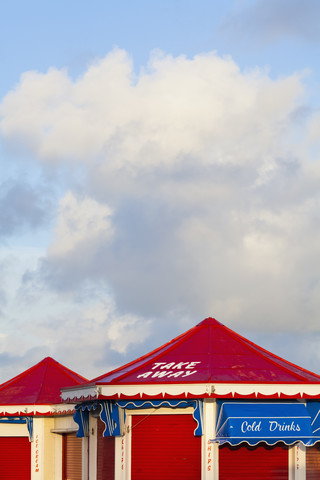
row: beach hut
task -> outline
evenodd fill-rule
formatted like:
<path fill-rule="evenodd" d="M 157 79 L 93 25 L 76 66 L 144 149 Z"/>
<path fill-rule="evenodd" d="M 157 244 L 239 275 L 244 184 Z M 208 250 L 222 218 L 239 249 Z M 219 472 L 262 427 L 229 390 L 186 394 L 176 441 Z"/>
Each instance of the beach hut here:
<path fill-rule="evenodd" d="M 0 385 L 0 478 L 14 480 L 62 480 L 66 479 L 75 480 L 82 480 L 83 469 L 82 464 L 83 450 L 86 440 L 76 438 L 77 424 L 73 421 L 74 405 L 62 403 L 60 394 L 62 387 L 69 386 L 74 387 L 88 380 L 70 370 L 48 356 L 37 364 L 8 381 Z"/>
<path fill-rule="evenodd" d="M 319 401 L 320 397 L 320 376 L 297 366 L 269 352 L 231 330 L 213 318 L 207 318 L 196 326 L 164 345 L 126 365 L 96 378 L 86 384 L 61 390 L 63 401 L 77 404 L 74 419 L 79 425 L 78 435 L 88 436 L 89 442 L 89 479 L 120 480 L 219 480 L 269 479 L 311 480 L 320 478 L 318 441 L 320 437 Z"/>

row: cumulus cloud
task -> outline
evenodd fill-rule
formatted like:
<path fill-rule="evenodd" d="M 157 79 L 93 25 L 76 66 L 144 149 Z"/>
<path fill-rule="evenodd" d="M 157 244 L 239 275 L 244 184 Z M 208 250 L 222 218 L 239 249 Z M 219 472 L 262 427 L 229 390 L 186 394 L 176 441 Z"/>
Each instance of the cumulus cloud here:
<path fill-rule="evenodd" d="M 23 75 L 18 86 L 3 99 L 1 106 L 1 133 L 9 148 L 26 148 L 43 166 L 58 169 L 67 165 L 77 173 L 77 183 L 61 196 L 53 236 L 39 267 L 24 276 L 24 288 L 33 292 L 36 284 L 45 286 L 84 303 L 96 286 L 114 301 L 114 320 L 101 324 L 109 343 L 119 354 L 127 348 L 122 333 L 124 327 L 136 339 L 143 336 L 143 319 L 162 319 L 170 323 L 173 317 L 185 319 L 186 327 L 210 314 L 233 326 L 244 322 L 253 329 L 300 329 L 302 315 L 307 329 L 318 329 L 318 304 L 319 276 L 317 270 L 320 255 L 319 220 L 319 163 L 308 143 L 318 126 L 310 111 L 304 108 L 304 80 L 297 74 L 272 80 L 264 70 L 241 71 L 233 59 L 210 53 L 189 58 L 153 53 L 147 67 L 137 75 L 126 52 L 116 49 L 93 65 L 79 78 L 72 80 L 65 71 L 51 69 L 47 73 L 29 72 Z M 79 343 L 90 336 L 86 334 L 86 322 L 83 316 L 79 326 Z M 91 332 L 97 337 L 100 323 L 96 320 Z M 154 321 L 153 325 L 158 332 L 162 327 Z M 302 118 L 299 113 L 303 110 L 309 113 Z M 92 317 L 101 318 L 97 311 Z"/>
<path fill-rule="evenodd" d="M 67 256 L 82 245 L 89 252 L 95 249 L 90 247 L 90 243 L 97 237 L 102 237 L 106 244 L 112 236 L 112 226 L 110 220 L 112 213 L 111 209 L 106 206 L 98 204 L 96 201 L 90 198 L 77 199 L 72 192 L 69 192 L 61 199 L 58 214 L 58 222 L 55 231 L 55 238 L 48 251 L 49 255 L 54 257 Z"/>

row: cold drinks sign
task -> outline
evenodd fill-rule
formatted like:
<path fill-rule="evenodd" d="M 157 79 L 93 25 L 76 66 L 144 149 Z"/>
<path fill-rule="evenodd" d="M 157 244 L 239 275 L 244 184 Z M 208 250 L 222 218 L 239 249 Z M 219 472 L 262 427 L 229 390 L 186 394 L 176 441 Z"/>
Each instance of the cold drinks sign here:
<path fill-rule="evenodd" d="M 237 444 L 242 441 L 246 441 L 253 445 L 261 441 L 266 441 L 269 445 L 281 440 L 291 443 L 298 440 L 307 441 L 312 438 L 311 420 L 305 407 L 302 403 L 263 403 L 257 402 L 253 403 L 247 402 L 221 402 L 219 409 L 219 413 L 217 425 L 217 439 L 221 442 L 227 441 L 233 444 Z"/>
<path fill-rule="evenodd" d="M 301 432 L 303 426 L 301 422 L 303 423 L 303 419 L 297 419 L 288 417 L 284 419 L 266 418 L 249 418 L 245 420 L 236 418 L 232 418 L 232 425 L 229 427 L 233 430 L 232 435 L 237 436 L 245 435 L 246 436 L 270 437 L 279 436 L 279 434 L 287 433 L 291 436 Z"/>

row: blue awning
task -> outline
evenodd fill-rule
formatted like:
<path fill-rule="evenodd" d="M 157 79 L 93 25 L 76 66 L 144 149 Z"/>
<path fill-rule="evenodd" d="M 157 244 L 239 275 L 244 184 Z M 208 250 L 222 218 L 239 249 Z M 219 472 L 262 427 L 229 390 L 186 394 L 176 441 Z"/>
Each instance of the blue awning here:
<path fill-rule="evenodd" d="M 104 437 L 113 436 L 120 436 L 120 418 L 119 407 L 115 402 L 111 401 L 95 401 L 77 405 L 75 408 L 75 412 L 73 418 L 79 427 L 76 436 L 79 437 L 89 436 L 89 411 L 98 411 L 100 419 L 104 422 L 105 428 L 103 434 Z"/>
<path fill-rule="evenodd" d="M 307 404 L 307 408 L 309 415 L 310 413 L 311 421 L 311 425 L 314 441 L 314 443 L 320 441 L 320 402 L 316 401 L 308 401 Z"/>
<path fill-rule="evenodd" d="M 181 399 L 157 400 L 123 400 L 115 401 L 103 400 L 83 403 L 76 406 L 73 418 L 79 427 L 76 436 L 83 437 L 89 435 L 89 411 L 93 412 L 97 411 L 100 418 L 105 423 L 105 429 L 103 433 L 103 437 L 112 436 L 117 436 L 121 435 L 120 428 L 120 423 L 124 424 L 125 416 L 125 409 L 141 409 L 152 408 L 156 409 L 160 407 L 181 408 L 194 407 L 193 417 L 197 425 L 194 432 L 194 436 L 201 436 L 203 429 L 203 405 L 202 400 L 194 399 Z"/>
<path fill-rule="evenodd" d="M 280 441 L 290 445 L 298 441 L 302 442 L 306 445 L 312 445 L 315 441 L 312 430 L 311 423 L 311 417 L 304 403 L 294 402 L 218 402 L 218 417 L 216 429 L 216 438 L 212 440 L 221 444 L 228 443 L 232 445 L 237 445 L 244 441 L 252 446 L 262 442 L 272 445 Z"/>

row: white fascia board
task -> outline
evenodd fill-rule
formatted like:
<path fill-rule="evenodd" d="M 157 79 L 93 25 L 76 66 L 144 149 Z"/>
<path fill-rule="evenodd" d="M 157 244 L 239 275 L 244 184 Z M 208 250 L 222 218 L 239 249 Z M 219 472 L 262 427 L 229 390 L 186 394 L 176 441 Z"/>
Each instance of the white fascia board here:
<path fill-rule="evenodd" d="M 229 393 L 243 395 L 258 394 L 271 396 L 272 395 L 287 395 L 292 396 L 296 395 L 301 397 L 305 394 L 309 395 L 316 396 L 320 395 L 320 384 L 259 384 L 255 385 L 242 383 L 244 384 L 215 384 L 215 394 L 221 396 L 231 394 Z"/>
<path fill-rule="evenodd" d="M 220 397 L 232 395 L 264 395 L 268 396 L 277 395 L 281 395 L 298 396 L 302 398 L 303 394 L 310 395 L 315 397 L 320 395 L 320 384 L 281 384 L 273 383 L 271 384 L 221 383 L 198 384 L 151 384 L 129 385 L 96 385 L 80 388 L 63 390 L 61 396 L 63 401 L 76 402 L 93 400 L 101 397 L 118 397 L 122 396 L 129 397 L 149 396 L 153 397 L 178 396 L 183 395 L 187 398 L 188 394 L 195 396 L 211 395 Z"/>
<path fill-rule="evenodd" d="M 320 384 L 254 384 L 222 384 L 217 383 L 215 384 L 178 384 L 140 385 L 101 385 L 98 387 L 100 395 L 110 397 L 123 395 L 128 396 L 141 396 L 145 395 L 165 397 L 166 394 L 171 396 L 182 395 L 186 396 L 189 394 L 198 396 L 211 394 L 221 396 L 233 394 L 246 395 L 259 394 L 268 396 L 275 395 L 295 395 L 303 397 L 303 394 L 314 396 L 320 395 Z"/>
<path fill-rule="evenodd" d="M 188 394 L 199 395 L 207 394 L 211 392 L 211 384 L 161 384 L 157 385 L 153 384 L 154 385 L 99 385 L 100 395 L 105 396 L 125 395 L 129 397 L 134 396 L 141 396 L 145 395 L 165 397 L 167 394 L 171 396 L 183 395 L 187 396 Z"/>
<path fill-rule="evenodd" d="M 75 404 L 57 404 L 55 405 L 4 405 L 0 406 L 0 416 L 8 416 L 15 415 L 19 416 L 32 415 L 42 415 L 53 414 L 51 415 L 60 414 L 71 414 L 74 412 Z"/>

